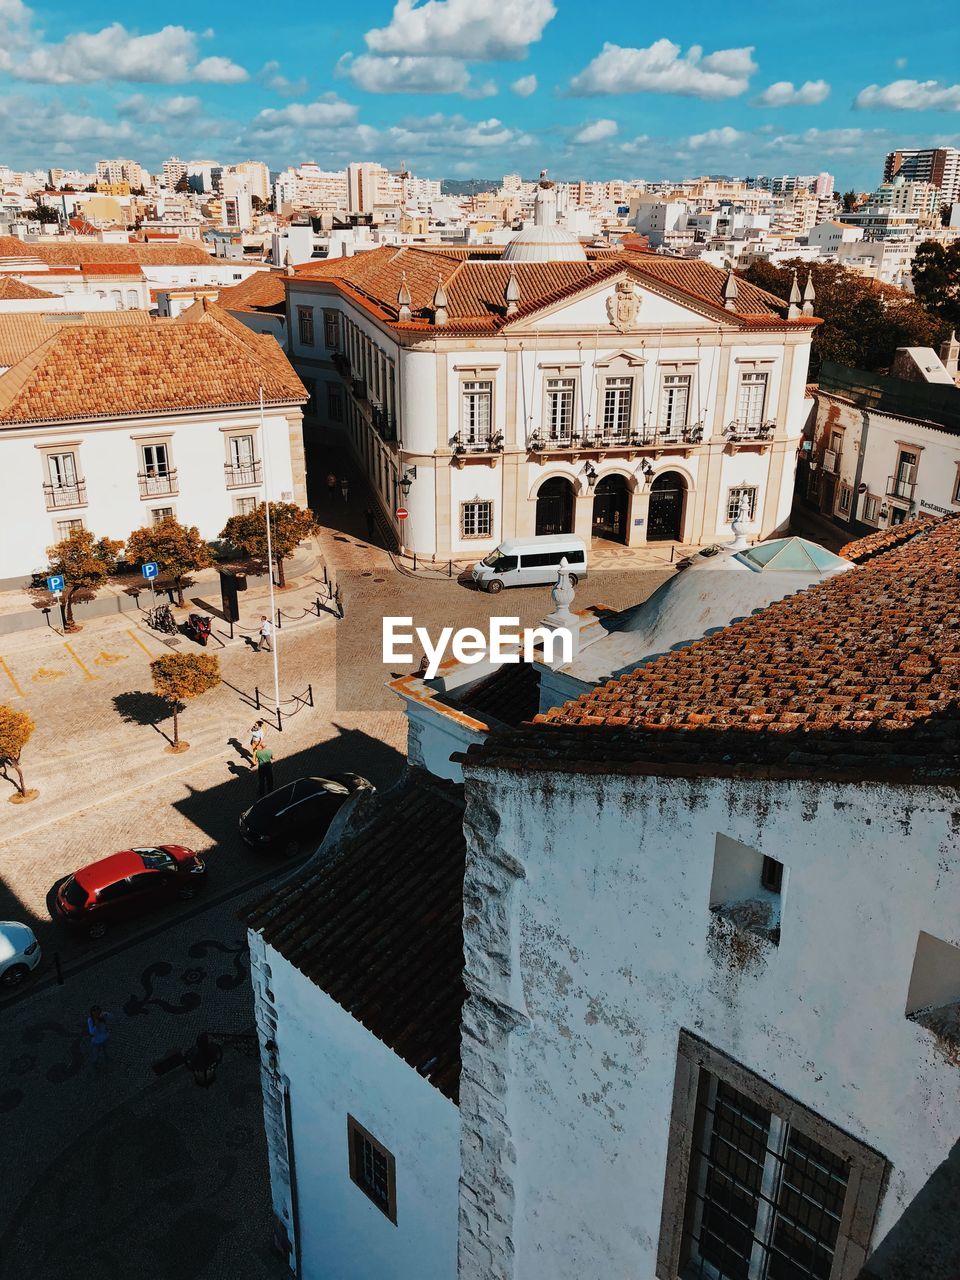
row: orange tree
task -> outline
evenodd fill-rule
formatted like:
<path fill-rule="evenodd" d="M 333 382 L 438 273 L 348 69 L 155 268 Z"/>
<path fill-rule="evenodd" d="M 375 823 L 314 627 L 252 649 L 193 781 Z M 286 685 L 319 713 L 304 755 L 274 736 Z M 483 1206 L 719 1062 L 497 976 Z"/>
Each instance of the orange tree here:
<path fill-rule="evenodd" d="M 212 655 L 169 654 L 153 660 L 150 667 L 155 693 L 169 703 L 172 711 L 174 736 L 172 746 L 173 751 L 185 750 L 188 744 L 179 742 L 178 717 L 182 703 L 199 696 L 218 685 L 221 679 L 218 658 Z"/>
<path fill-rule="evenodd" d="M 35 727 L 35 723 L 27 713 L 0 704 L 0 760 L 12 767 L 17 776 L 19 795 L 24 796 L 26 792 L 20 761 L 21 754 Z"/>
<path fill-rule="evenodd" d="M 270 517 L 272 553 L 277 572 L 277 582 L 280 587 L 285 586 L 284 560 L 293 554 L 299 544 L 314 533 L 316 524 L 313 513 L 292 503 L 270 503 Z M 253 511 L 231 516 L 221 533 L 222 537 L 241 550 L 251 559 L 267 560 L 267 505 L 261 502 Z"/>
<path fill-rule="evenodd" d="M 133 531 L 126 541 L 125 559 L 138 565 L 155 561 L 161 577 L 171 580 L 177 592 L 179 606 L 184 606 L 183 587 L 184 575 L 208 567 L 211 562 L 210 552 L 196 527 L 182 525 L 171 515 L 154 524 Z"/>
<path fill-rule="evenodd" d="M 47 550 L 50 561 L 48 571 L 49 575 L 62 575 L 65 580 L 65 618 L 68 629 L 74 628 L 73 606 L 76 596 L 83 591 L 93 595 L 115 569 L 117 558 L 124 543 L 106 538 L 97 539 L 87 529 L 77 529 Z"/>

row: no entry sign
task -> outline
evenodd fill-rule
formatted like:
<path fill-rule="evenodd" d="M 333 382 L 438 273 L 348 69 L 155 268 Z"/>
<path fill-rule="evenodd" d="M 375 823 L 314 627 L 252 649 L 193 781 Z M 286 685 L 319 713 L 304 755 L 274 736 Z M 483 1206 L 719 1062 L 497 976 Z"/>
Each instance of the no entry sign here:
<path fill-rule="evenodd" d="M 396 510 L 395 514 L 397 519 L 402 521 L 408 519 L 408 512 L 405 508 L 401 507 Z"/>

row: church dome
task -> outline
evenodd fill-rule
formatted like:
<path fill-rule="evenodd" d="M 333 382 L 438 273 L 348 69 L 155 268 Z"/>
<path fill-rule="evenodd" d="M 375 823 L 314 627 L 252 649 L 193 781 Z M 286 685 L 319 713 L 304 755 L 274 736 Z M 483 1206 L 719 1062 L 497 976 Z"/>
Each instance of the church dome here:
<path fill-rule="evenodd" d="M 586 262 L 587 258 L 585 250 L 576 236 L 556 225 L 533 225 L 524 228 L 507 243 L 502 254 L 502 260 L 514 262 Z"/>

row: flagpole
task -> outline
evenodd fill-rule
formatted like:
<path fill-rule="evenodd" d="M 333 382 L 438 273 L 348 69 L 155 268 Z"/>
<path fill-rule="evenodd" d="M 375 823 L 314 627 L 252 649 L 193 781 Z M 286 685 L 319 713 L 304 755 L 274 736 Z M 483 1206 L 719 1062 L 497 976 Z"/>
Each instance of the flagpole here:
<path fill-rule="evenodd" d="M 279 634 L 274 586 L 274 564 L 273 560 L 268 467 L 268 444 L 266 436 L 264 405 L 264 393 L 262 383 L 259 389 L 259 405 L 261 448 L 263 463 L 263 483 L 266 517 L 266 528 L 268 563 L 268 574 L 272 630 L 271 645 L 274 677 L 275 703 L 278 716 L 278 725 L 280 721 L 279 674 L 278 652 Z"/>

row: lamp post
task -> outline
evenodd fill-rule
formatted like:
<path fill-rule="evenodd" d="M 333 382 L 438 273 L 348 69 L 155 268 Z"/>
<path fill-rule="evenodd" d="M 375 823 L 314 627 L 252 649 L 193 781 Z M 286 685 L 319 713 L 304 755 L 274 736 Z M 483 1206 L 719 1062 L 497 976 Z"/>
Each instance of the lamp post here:
<path fill-rule="evenodd" d="M 598 473 L 590 461 L 586 461 L 582 474 L 583 474 L 587 482 L 588 489 L 592 491 L 596 483 Z"/>
<path fill-rule="evenodd" d="M 405 468 L 401 477 L 398 482 L 398 486 L 402 493 L 405 505 L 413 483 L 417 475 L 417 466 L 413 465 Z M 400 551 L 401 556 L 405 553 L 404 543 L 405 539 L 401 538 Z M 410 518 L 408 513 L 406 520 L 402 522 L 405 527 L 408 527 L 410 523 Z"/>

